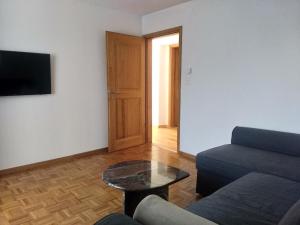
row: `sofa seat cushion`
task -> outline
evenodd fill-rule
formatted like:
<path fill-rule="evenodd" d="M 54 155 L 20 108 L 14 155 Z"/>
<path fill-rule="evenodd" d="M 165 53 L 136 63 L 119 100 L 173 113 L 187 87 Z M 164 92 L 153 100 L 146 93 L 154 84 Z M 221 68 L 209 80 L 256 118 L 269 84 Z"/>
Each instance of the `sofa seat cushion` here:
<path fill-rule="evenodd" d="M 296 157 L 274 152 L 261 150 L 259 149 L 246 147 L 238 145 L 228 144 L 205 151 L 201 152 L 197 155 L 197 169 L 205 173 L 206 171 L 216 175 L 219 175 L 233 181 L 238 178 L 251 172 L 260 172 L 274 175 L 287 178 L 296 181 L 300 181 L 300 171 L 299 167 L 300 163 L 300 157 Z"/>
<path fill-rule="evenodd" d="M 280 221 L 279 225 L 300 225 L 300 198 L 289 210 L 285 215 L 281 221 Z"/>
<path fill-rule="evenodd" d="M 131 218 L 125 215 L 117 213 L 113 213 L 103 218 L 94 224 L 95 225 L 141 225 L 141 224 L 135 221 Z"/>
<path fill-rule="evenodd" d="M 289 209 L 300 197 L 300 183 L 268 174 L 250 173 L 220 189 L 211 195 L 197 202 L 192 204 L 187 208 L 189 211 L 214 222 L 221 225 L 269 225 L 278 224 L 281 219 Z"/>

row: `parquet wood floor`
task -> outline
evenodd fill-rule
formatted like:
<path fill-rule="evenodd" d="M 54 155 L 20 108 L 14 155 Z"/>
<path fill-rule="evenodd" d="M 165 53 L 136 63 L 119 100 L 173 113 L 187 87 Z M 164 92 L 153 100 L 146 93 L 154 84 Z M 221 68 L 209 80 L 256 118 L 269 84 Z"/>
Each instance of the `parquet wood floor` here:
<path fill-rule="evenodd" d="M 104 184 L 100 178 L 100 175 L 105 168 L 112 164 L 125 160 L 148 159 L 156 160 L 171 165 L 178 167 L 190 172 L 190 177 L 170 187 L 170 201 L 182 207 L 184 207 L 198 198 L 195 192 L 196 178 L 196 172 L 194 162 L 187 159 L 174 152 L 164 150 L 157 146 L 146 145 L 112 153 L 101 153 L 79 159 L 66 163 L 61 163 L 46 167 L 0 177 L 0 225 L 91 225 L 96 221 L 106 215 L 113 212 L 122 212 L 122 193 L 119 191 Z"/>
<path fill-rule="evenodd" d="M 152 132 L 153 144 L 167 150 L 174 151 L 176 152 L 177 146 L 177 129 L 176 127 L 172 128 L 166 128 L 152 127 Z"/>

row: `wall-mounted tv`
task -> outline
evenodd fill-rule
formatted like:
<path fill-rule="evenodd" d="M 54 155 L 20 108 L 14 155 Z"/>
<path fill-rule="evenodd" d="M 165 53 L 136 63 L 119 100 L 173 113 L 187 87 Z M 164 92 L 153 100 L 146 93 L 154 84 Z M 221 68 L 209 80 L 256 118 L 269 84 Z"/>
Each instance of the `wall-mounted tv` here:
<path fill-rule="evenodd" d="M 8 51 L 4 51 L 0 50 L 0 96 L 28 95 L 51 94 L 51 75 L 50 54 L 31 53 Z"/>

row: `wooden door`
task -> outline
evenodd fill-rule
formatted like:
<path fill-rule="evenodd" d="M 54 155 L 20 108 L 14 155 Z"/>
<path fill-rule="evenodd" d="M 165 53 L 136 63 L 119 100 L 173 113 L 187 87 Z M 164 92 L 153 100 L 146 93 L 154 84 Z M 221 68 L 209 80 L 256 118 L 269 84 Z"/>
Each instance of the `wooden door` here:
<path fill-rule="evenodd" d="M 119 150 L 145 143 L 145 42 L 144 38 L 109 32 L 107 32 L 107 61 L 108 77 L 109 131 L 109 151 Z"/>
<path fill-rule="evenodd" d="M 179 123 L 179 73 L 179 63 L 180 65 L 179 58 L 179 47 L 171 47 L 170 50 L 170 72 L 171 70 L 170 77 L 170 111 L 169 109 L 170 114 L 169 119 L 170 117 L 170 122 L 169 122 L 171 127 L 177 127 Z"/>

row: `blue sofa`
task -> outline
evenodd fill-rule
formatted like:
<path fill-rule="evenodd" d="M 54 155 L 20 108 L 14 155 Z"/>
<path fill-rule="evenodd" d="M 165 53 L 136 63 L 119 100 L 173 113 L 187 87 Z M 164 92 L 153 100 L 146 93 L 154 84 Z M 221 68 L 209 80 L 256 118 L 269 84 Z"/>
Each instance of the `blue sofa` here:
<path fill-rule="evenodd" d="M 296 134 L 241 127 L 235 127 L 232 133 L 231 144 L 225 145 L 202 152 L 198 154 L 196 159 L 197 175 L 197 193 L 207 196 L 188 206 L 186 210 L 201 217 L 220 225 L 300 225 L 300 135 Z M 97 225 L 152 225 L 150 221 L 143 223 L 119 214 L 112 214 L 98 222 Z M 166 218 L 162 218 L 161 224 L 167 225 Z M 187 218 L 187 223 L 181 225 L 188 225 L 189 221 Z"/>
<path fill-rule="evenodd" d="M 205 196 L 215 191 L 237 179 L 251 172 L 260 172 L 286 178 L 295 181 L 300 181 L 300 134 L 289 133 L 242 127 L 235 127 L 232 133 L 231 145 L 229 144 L 218 147 L 199 153 L 196 158 L 197 176 L 197 192 Z"/>

